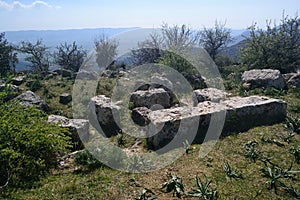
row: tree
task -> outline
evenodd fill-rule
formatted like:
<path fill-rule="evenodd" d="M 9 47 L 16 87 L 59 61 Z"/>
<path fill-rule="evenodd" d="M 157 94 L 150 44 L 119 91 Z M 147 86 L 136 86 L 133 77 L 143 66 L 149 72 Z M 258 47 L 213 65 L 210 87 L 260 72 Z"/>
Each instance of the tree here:
<path fill-rule="evenodd" d="M 54 53 L 55 61 L 55 63 L 61 66 L 62 68 L 74 71 L 75 72 L 77 72 L 79 69 L 84 60 L 85 56 L 86 58 L 87 53 L 86 51 L 81 48 L 83 47 L 78 47 L 75 41 L 71 44 L 66 44 L 68 43 L 61 44 L 55 48 L 58 50 Z"/>
<path fill-rule="evenodd" d="M 216 20 L 214 28 L 208 28 L 204 27 L 204 30 L 200 31 L 200 38 L 199 42 L 202 47 L 206 50 L 213 60 L 215 60 L 217 55 L 226 47 L 228 43 L 232 41 L 231 33 L 229 29 L 225 28 L 226 23 L 220 23 Z"/>
<path fill-rule="evenodd" d="M 180 25 L 176 25 L 170 26 L 166 23 L 163 23 L 161 27 L 161 34 L 155 32 L 150 34 L 149 38 L 142 42 L 138 44 L 139 49 L 131 51 L 136 59 L 138 65 L 148 63 L 153 63 L 158 62 L 159 58 L 163 57 L 163 49 L 175 53 L 179 54 L 183 53 L 189 48 L 194 47 L 197 43 L 199 38 L 199 34 L 193 31 L 192 28 L 184 24 Z"/>
<path fill-rule="evenodd" d="M 116 40 L 112 39 L 108 39 L 108 37 L 104 35 L 102 35 L 97 39 L 96 39 L 94 43 L 95 45 L 96 57 L 96 61 L 99 67 L 107 68 L 109 65 L 113 63 L 113 61 L 117 54 L 118 43 Z"/>
<path fill-rule="evenodd" d="M 15 66 L 18 61 L 17 57 L 17 53 L 15 52 L 15 48 L 11 45 L 10 45 L 5 37 L 5 33 L 0 33 L 0 76 L 5 76 L 9 71 L 15 72 Z"/>
<path fill-rule="evenodd" d="M 25 59 L 26 61 L 31 62 L 31 70 L 34 72 L 40 73 L 46 71 L 48 71 L 50 64 L 50 58 L 49 47 L 46 47 L 42 42 L 42 40 L 37 40 L 35 44 L 32 43 L 28 41 L 22 41 L 20 46 L 19 49 L 22 53 L 24 53 L 28 55 Z"/>
<path fill-rule="evenodd" d="M 240 54 L 242 62 L 250 68 L 266 68 L 277 69 L 282 72 L 286 72 L 295 71 L 300 65 L 300 20 L 297 15 L 293 19 L 283 15 L 283 17 L 278 27 L 275 23 L 272 27 L 272 22 L 268 21 L 266 25 L 266 30 L 261 29 L 255 24 L 249 27 L 250 32 L 250 36 L 246 38 L 246 43 L 245 47 L 241 50 Z"/>

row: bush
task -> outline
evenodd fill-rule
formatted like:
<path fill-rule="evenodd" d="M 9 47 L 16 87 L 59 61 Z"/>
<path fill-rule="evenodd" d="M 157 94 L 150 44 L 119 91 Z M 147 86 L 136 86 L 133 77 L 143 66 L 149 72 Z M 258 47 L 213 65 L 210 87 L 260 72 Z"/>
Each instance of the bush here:
<path fill-rule="evenodd" d="M 57 153 L 60 151 L 66 151 L 70 144 L 69 143 L 70 139 L 66 130 L 54 125 L 47 123 L 46 118 L 47 117 L 43 112 L 30 107 L 24 107 L 17 103 L 6 103 L 0 105 L 0 186 L 11 184 L 17 185 L 25 180 L 31 180 L 39 178 L 41 175 L 45 175 L 49 170 L 57 164 Z"/>

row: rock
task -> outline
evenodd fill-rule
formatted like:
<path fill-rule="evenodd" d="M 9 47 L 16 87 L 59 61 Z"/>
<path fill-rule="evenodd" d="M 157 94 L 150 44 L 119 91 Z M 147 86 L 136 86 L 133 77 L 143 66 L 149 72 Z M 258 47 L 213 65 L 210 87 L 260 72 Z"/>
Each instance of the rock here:
<path fill-rule="evenodd" d="M 225 99 L 228 94 L 224 91 L 219 89 L 213 88 L 204 88 L 206 89 L 201 89 L 195 90 L 193 91 L 193 95 L 194 105 L 196 105 L 201 102 L 208 101 L 216 102 L 220 102 L 220 101 Z"/>
<path fill-rule="evenodd" d="M 151 110 L 145 107 L 137 107 L 139 108 L 134 108 L 132 111 L 132 118 L 135 123 L 141 126 L 149 125 L 150 121 L 148 117 L 148 115 L 151 111 Z"/>
<path fill-rule="evenodd" d="M 35 92 L 29 91 L 27 91 L 16 97 L 17 100 L 20 100 L 20 104 L 26 106 L 34 106 L 41 110 L 45 111 L 49 108 L 48 107 L 47 103 L 34 93 Z"/>
<path fill-rule="evenodd" d="M 84 148 L 82 141 L 85 142 L 89 140 L 89 121 L 84 119 L 69 119 L 63 116 L 55 115 L 50 115 L 48 118 L 48 123 L 57 124 L 62 127 L 65 128 L 67 128 L 72 134 L 71 139 L 72 137 L 73 150 L 79 150 Z"/>
<path fill-rule="evenodd" d="M 105 135 L 105 136 L 110 137 L 114 135 L 117 135 L 121 130 L 118 125 L 120 120 L 119 119 L 119 115 L 120 107 L 116 105 L 112 102 L 110 98 L 106 97 L 103 95 L 99 95 L 92 98 L 90 103 L 91 113 L 91 117 L 89 117 L 93 119 L 96 118 L 96 120 L 91 121 L 92 125 L 96 128 L 98 127 L 99 129 L 99 124 Z"/>
<path fill-rule="evenodd" d="M 52 72 L 54 72 L 62 76 L 63 77 L 72 77 L 72 73 L 73 74 L 71 70 L 63 69 L 57 69 Z"/>
<path fill-rule="evenodd" d="M 155 88 L 162 88 L 166 90 L 167 92 L 168 90 L 172 91 L 173 87 L 173 86 L 172 82 L 167 79 L 167 78 L 160 76 L 152 76 L 151 79 L 151 84 L 150 89 Z"/>
<path fill-rule="evenodd" d="M 169 108 L 171 105 L 171 98 L 167 91 L 161 88 L 156 88 L 158 89 L 154 89 L 143 91 L 137 91 L 133 93 L 132 94 L 130 98 L 130 102 L 133 102 L 135 108 L 138 107 L 146 107 L 150 109 L 151 109 L 151 107 L 158 104 L 159 105 L 163 108 Z"/>
<path fill-rule="evenodd" d="M 20 90 L 18 86 L 10 84 L 1 84 L 0 87 L 0 92 L 2 92 L 6 90 L 6 91 L 11 92 L 20 92 Z"/>
<path fill-rule="evenodd" d="M 289 78 L 287 82 L 291 87 L 295 88 L 299 88 L 300 86 L 300 73 L 293 73 L 293 75 Z"/>
<path fill-rule="evenodd" d="M 177 146 L 181 146 L 186 137 L 185 134 L 193 133 L 197 133 L 193 143 L 202 143 L 204 139 L 210 123 L 211 118 L 214 114 L 216 119 L 226 113 L 225 123 L 221 134 L 224 136 L 231 132 L 238 133 L 244 131 L 256 126 L 273 124 L 281 122 L 285 120 L 287 105 L 285 102 L 277 99 L 271 99 L 266 97 L 252 96 L 249 97 L 234 97 L 224 101 L 221 103 L 210 102 L 208 101 L 199 103 L 197 107 L 193 107 L 189 106 L 153 111 L 148 114 L 148 117 L 151 122 L 152 130 L 147 134 L 153 134 L 148 136 L 147 140 L 148 146 L 155 150 L 157 150 L 169 143 L 176 137 L 176 139 L 172 147 Z M 222 119 L 220 122 L 216 121 L 213 123 L 221 123 Z"/>
<path fill-rule="evenodd" d="M 9 84 L 1 84 L 0 87 L 0 92 L 4 92 L 4 91 L 6 92 L 6 96 L 4 97 L 3 101 L 6 102 L 16 97 L 20 92 L 21 91 L 18 86 Z"/>
<path fill-rule="evenodd" d="M 67 104 L 72 101 L 72 95 L 68 93 L 64 93 L 62 94 L 61 94 L 59 98 L 59 102 L 62 104 Z"/>
<path fill-rule="evenodd" d="M 77 73 L 77 74 L 75 78 L 80 79 L 86 79 L 93 80 L 97 80 L 99 76 L 96 72 L 86 71 L 87 70 L 82 70 L 78 72 Z"/>
<path fill-rule="evenodd" d="M 19 76 L 17 77 L 16 77 L 12 79 L 11 80 L 12 84 L 18 86 L 22 84 L 25 80 L 25 76 Z"/>
<path fill-rule="evenodd" d="M 256 69 L 252 70 L 243 72 L 242 78 L 242 82 L 250 84 L 250 89 L 257 88 L 262 88 L 273 87 L 280 90 L 285 89 L 286 89 L 286 83 L 284 79 L 279 70 L 265 69 L 260 70 Z"/>

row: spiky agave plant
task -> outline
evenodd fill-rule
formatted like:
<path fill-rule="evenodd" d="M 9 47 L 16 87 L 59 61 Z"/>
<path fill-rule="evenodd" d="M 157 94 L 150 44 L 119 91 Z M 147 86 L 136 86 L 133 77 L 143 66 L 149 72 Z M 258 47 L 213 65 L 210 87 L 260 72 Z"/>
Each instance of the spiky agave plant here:
<path fill-rule="evenodd" d="M 208 200 L 214 200 L 218 198 L 218 194 L 216 189 L 210 189 L 211 180 L 208 180 L 206 176 L 204 175 L 205 179 L 205 183 L 204 181 L 202 181 L 197 175 L 195 179 L 196 179 L 197 189 L 192 190 L 188 192 L 187 191 L 187 195 L 195 197 L 199 197 L 199 199 Z"/>
<path fill-rule="evenodd" d="M 153 192 L 149 189 L 148 188 L 144 188 L 141 193 L 139 197 L 134 198 L 134 200 L 153 200 L 158 198 L 156 197 L 154 192 Z"/>
<path fill-rule="evenodd" d="M 229 162 L 224 162 L 224 166 L 223 168 L 226 175 L 228 177 L 231 179 L 231 178 L 238 179 L 238 178 L 242 179 L 244 178 L 242 174 L 237 172 L 234 170 L 232 168 L 228 163 Z"/>
<path fill-rule="evenodd" d="M 178 177 L 175 175 L 170 175 L 170 177 L 169 181 L 164 182 L 162 185 L 161 190 L 164 190 L 165 188 L 165 192 L 169 193 L 169 192 L 173 191 L 173 196 L 177 195 L 176 196 L 176 197 L 181 198 L 182 192 L 184 192 L 184 186 L 182 182 L 182 179 Z"/>
<path fill-rule="evenodd" d="M 254 162 L 261 157 L 260 154 L 260 152 L 257 147 L 258 143 L 259 142 L 254 141 L 250 141 L 244 145 L 244 153 L 245 157 L 249 158 Z"/>

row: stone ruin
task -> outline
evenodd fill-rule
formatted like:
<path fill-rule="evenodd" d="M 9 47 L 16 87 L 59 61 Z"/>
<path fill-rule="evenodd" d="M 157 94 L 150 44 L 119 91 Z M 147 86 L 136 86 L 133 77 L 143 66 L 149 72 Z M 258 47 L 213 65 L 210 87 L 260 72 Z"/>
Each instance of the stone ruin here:
<path fill-rule="evenodd" d="M 146 135 L 147 139 L 148 147 L 154 150 L 160 149 L 177 138 L 177 142 L 176 146 L 183 146 L 185 135 L 194 132 L 196 136 L 189 143 L 201 143 L 207 140 L 206 135 L 211 123 L 220 126 L 220 135 L 210 136 L 207 138 L 217 139 L 221 136 L 225 136 L 231 133 L 238 133 L 249 129 L 256 126 L 275 124 L 284 121 L 286 114 L 287 104 L 282 100 L 259 96 L 239 97 L 228 97 L 227 93 L 221 90 L 214 88 L 209 88 L 193 91 L 193 97 L 194 105 L 186 105 L 182 106 L 172 104 L 169 92 L 162 87 L 154 87 L 144 86 L 139 88 L 131 94 L 130 100 L 133 104 L 131 110 L 132 121 L 138 126 L 143 127 L 147 127 L 150 132 L 156 134 Z M 97 120 L 107 137 L 114 135 L 121 131 L 119 124 L 120 117 L 119 113 L 121 108 L 113 103 L 111 99 L 101 95 L 92 98 L 92 112 L 96 113 Z"/>

